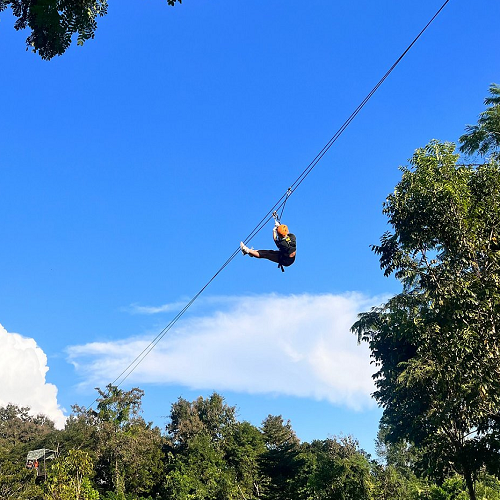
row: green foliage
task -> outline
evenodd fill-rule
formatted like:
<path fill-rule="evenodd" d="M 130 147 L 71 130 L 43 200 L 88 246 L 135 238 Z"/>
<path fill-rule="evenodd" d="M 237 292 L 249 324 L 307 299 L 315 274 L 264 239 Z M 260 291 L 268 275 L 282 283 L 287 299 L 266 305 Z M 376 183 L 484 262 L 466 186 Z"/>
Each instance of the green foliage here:
<path fill-rule="evenodd" d="M 493 159 L 500 159 L 500 152 L 496 150 L 500 149 L 500 86 L 493 83 L 490 87 L 490 97 L 485 98 L 485 105 L 489 106 L 485 111 L 480 114 L 477 125 L 470 125 L 466 127 L 467 132 L 460 137 L 461 146 L 460 150 L 465 153 L 470 154 L 478 153 L 483 156 L 490 153 Z"/>
<path fill-rule="evenodd" d="M 266 449 L 260 459 L 260 466 L 262 474 L 267 479 L 263 485 L 263 494 L 266 499 L 272 499 L 291 498 L 293 489 L 294 491 L 297 487 L 294 480 L 298 475 L 301 469 L 303 462 L 300 456 L 300 442 L 292 428 L 290 421 L 284 422 L 282 416 L 275 416 L 269 415 L 264 421 L 261 428 Z"/>
<path fill-rule="evenodd" d="M 383 206 L 393 230 L 381 237 L 381 244 L 373 248 L 386 275 L 394 274 L 402 283 L 404 291 L 382 306 L 360 315 L 353 328 L 359 339 L 369 342 L 372 355 L 379 369 L 375 377 L 377 389 L 374 395 L 384 409 L 382 422 L 388 429 L 386 440 L 396 442 L 404 439 L 424 449 L 430 470 L 445 471 L 450 466 L 466 478 L 469 492 L 473 498 L 472 481 L 477 471 L 492 458 L 492 437 L 500 407 L 500 312 L 500 258 L 496 241 L 500 227 L 500 166 L 494 162 L 476 168 L 456 165 L 457 159 L 453 144 L 434 142 L 416 151 L 411 161 L 413 169 L 403 168 L 402 178 Z"/>
<path fill-rule="evenodd" d="M 230 433 L 234 424 L 236 423 L 235 414 L 235 408 L 229 406 L 224 403 L 224 398 L 217 393 L 213 393 L 209 398 L 204 398 L 200 397 L 192 403 L 180 398 L 172 406 L 170 416 L 170 421 L 166 428 L 172 445 L 181 447 L 186 446 L 192 438 L 202 433 L 207 434 L 211 439 L 214 444 L 222 442 Z"/>
<path fill-rule="evenodd" d="M 27 451 L 44 447 L 43 443 L 56 433 L 53 422 L 43 415 L 31 416 L 29 407 L 21 407 L 11 404 L 0 408 L 0 499 L 31 500 L 37 500 L 42 498 L 42 490 L 36 482 L 36 474 L 34 470 L 29 470 L 25 467 Z"/>
<path fill-rule="evenodd" d="M 476 490 L 478 499 L 485 500 L 500 500 L 500 481 L 495 476 L 484 474 L 479 477 L 478 483 L 477 481 L 476 486 Z"/>
<path fill-rule="evenodd" d="M 140 496 L 146 496 L 158 490 L 164 469 L 162 445 L 164 441 L 159 428 L 147 423 L 139 416 L 143 391 L 136 388 L 129 391 L 124 391 L 110 384 L 105 391 L 98 389 L 97 411 L 74 407 L 75 414 L 68 421 L 67 428 L 68 442 L 75 446 L 82 446 L 95 460 L 95 479 L 102 493 L 110 491 L 123 498 L 127 495 L 133 495 L 135 499 Z"/>
<path fill-rule="evenodd" d="M 43 491 L 36 483 L 36 475 L 33 470 L 29 470 L 24 467 L 24 461 L 12 461 L 5 459 L 5 456 L 0 456 L 0 498 L 3 500 L 42 500 Z"/>
<path fill-rule="evenodd" d="M 13 13 L 17 19 L 14 28 L 18 30 L 30 29 L 31 33 L 26 40 L 27 48 L 40 55 L 44 59 L 50 59 L 55 56 L 63 54 L 70 45 L 74 34 L 77 34 L 77 44 L 82 45 L 86 40 L 93 38 L 97 25 L 97 17 L 105 15 L 107 11 L 107 0 L 1 0 L 0 5 L 0 11 L 10 5 Z"/>
<path fill-rule="evenodd" d="M 383 467 L 380 466 L 375 468 L 374 473 L 375 478 L 374 485 L 374 497 L 380 500 L 405 500 L 408 496 L 408 487 L 406 478 L 395 468 L 393 466 Z"/>
<path fill-rule="evenodd" d="M 394 469 L 397 473 L 408 477 L 408 475 L 412 476 L 414 471 L 418 470 L 422 457 L 422 449 L 417 448 L 406 440 L 403 439 L 396 442 L 392 442 L 387 439 L 390 429 L 381 422 L 379 428 L 375 445 L 378 457 L 390 468 Z"/>
<path fill-rule="evenodd" d="M 421 458 L 414 448 L 405 444 L 401 447 L 385 441 L 389 427 L 382 427 L 379 436 L 379 448 L 385 455 L 388 465 L 372 462 L 352 437 L 334 438 L 304 444 L 299 441 L 290 422 L 279 416 L 268 415 L 259 429 L 247 422 L 239 422 L 235 417 L 235 408 L 227 405 L 222 396 L 216 394 L 190 402 L 181 398 L 172 405 L 167 436 L 162 436 L 158 429 L 148 424 L 139 416 L 142 394 L 140 390 L 123 391 L 109 386 L 107 391 L 99 391 L 97 411 L 76 407 L 65 429 L 58 434 L 60 454 L 56 461 L 51 462 L 46 480 L 25 467 L 25 455 L 18 452 L 27 443 L 18 443 L 14 448 L 11 442 L 0 448 L 0 499 L 8 500 L 327 500 L 462 500 L 466 494 L 466 484 L 462 478 L 451 475 L 437 485 L 426 479 L 414 476 Z M 496 477 L 480 473 L 475 485 L 478 500 L 500 500 L 500 483 Z M 3 412 L 8 430 L 18 417 L 18 411 Z M 45 435 L 43 426 L 38 428 L 40 440 L 53 438 L 51 433 Z"/>
<path fill-rule="evenodd" d="M 182 452 L 175 455 L 170 465 L 170 471 L 167 477 L 167 486 L 170 497 L 181 500 L 196 499 L 230 499 L 239 497 L 235 476 L 233 472 L 224 459 L 223 452 L 215 446 L 210 437 L 205 433 L 201 433 L 192 438 Z"/>
<path fill-rule="evenodd" d="M 254 494 L 258 497 L 264 481 L 261 473 L 260 464 L 260 459 L 266 450 L 263 436 L 259 429 L 247 422 L 237 422 L 233 427 L 232 433 L 227 439 L 227 443 L 225 449 L 225 458 L 230 468 L 232 469 L 240 491 L 246 498 L 252 498 Z"/>
<path fill-rule="evenodd" d="M 97 18 L 106 15 L 108 4 L 107 0 L 0 0 L 0 12 L 10 6 L 14 15 L 17 19 L 14 26 L 16 30 L 30 29 L 31 33 L 26 40 L 27 47 L 47 60 L 57 55 L 62 55 L 71 44 L 72 40 L 75 34 L 78 45 L 83 45 L 85 41 L 94 37 L 97 26 Z M 168 5 L 172 5 L 183 0 L 167 0 Z"/>
<path fill-rule="evenodd" d="M 92 486 L 89 476 L 93 475 L 93 464 L 89 454 L 81 450 L 69 450 L 68 455 L 59 459 L 51 466 L 47 481 L 44 486 L 46 492 L 44 498 L 47 500 L 99 500 L 99 493 Z"/>
<path fill-rule="evenodd" d="M 253 480 L 255 467 L 251 454 L 248 460 L 243 458 L 241 448 L 248 448 L 248 444 L 256 441 L 251 427 L 238 425 L 235 418 L 235 408 L 225 404 L 223 397 L 215 393 L 208 398 L 199 398 L 192 403 L 181 398 L 172 405 L 169 424 L 167 425 L 168 439 L 168 453 L 169 461 L 166 488 L 169 498 L 182 499 L 198 499 L 236 498 L 240 496 L 240 491 L 253 488 L 248 483 Z M 238 476 L 245 479 L 245 484 L 239 485 L 237 481 Z"/>
<path fill-rule="evenodd" d="M 315 464 L 308 479 L 308 484 L 313 498 L 320 500 L 370 500 L 372 496 L 372 478 L 370 474 L 370 465 L 367 459 L 358 449 L 357 442 L 345 437 L 342 441 L 331 439 L 315 443 L 316 455 Z M 398 497 L 390 497 L 395 499 Z"/>
<path fill-rule="evenodd" d="M 45 416 L 40 414 L 35 416 L 31 415 L 29 407 L 20 407 L 16 405 L 9 404 L 4 407 L 0 407 L 0 448 L 3 447 L 15 448 L 20 445 L 31 443 L 54 431 L 54 423 Z"/>

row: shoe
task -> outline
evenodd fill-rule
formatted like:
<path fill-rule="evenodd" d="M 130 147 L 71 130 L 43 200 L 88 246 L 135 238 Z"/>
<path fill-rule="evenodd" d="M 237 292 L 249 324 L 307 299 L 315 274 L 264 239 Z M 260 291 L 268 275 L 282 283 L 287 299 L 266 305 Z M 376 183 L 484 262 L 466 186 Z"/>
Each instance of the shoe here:
<path fill-rule="evenodd" d="M 244 255 L 250 254 L 249 253 L 249 248 L 242 242 L 240 242 L 240 247 L 243 254 Z"/>

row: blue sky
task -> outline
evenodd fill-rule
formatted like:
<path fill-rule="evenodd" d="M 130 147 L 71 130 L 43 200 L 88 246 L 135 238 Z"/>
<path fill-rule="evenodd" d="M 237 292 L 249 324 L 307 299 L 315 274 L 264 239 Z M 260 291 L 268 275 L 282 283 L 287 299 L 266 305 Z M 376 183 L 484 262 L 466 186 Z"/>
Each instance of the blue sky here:
<path fill-rule="evenodd" d="M 434 1 L 335 2 L 186 0 L 172 8 L 162 1 L 111 0 L 108 15 L 99 20 L 95 39 L 48 62 L 25 50 L 26 33 L 14 32 L 10 10 L 0 13 L 0 126 L 0 275 L 1 403 L 27 404 L 62 421 L 72 404 L 89 405 L 96 395 L 94 387 L 108 384 L 207 282 L 304 169 L 443 3 Z M 357 314 L 400 290 L 397 283 L 384 277 L 370 248 L 387 228 L 381 205 L 400 177 L 398 166 L 433 138 L 456 141 L 468 123 L 475 123 L 491 82 L 499 82 L 498 1 L 452 1 L 287 203 L 283 219 L 298 238 L 297 262 L 283 274 L 271 263 L 238 255 L 122 387 L 143 388 L 145 417 L 163 427 L 171 405 L 180 395 L 188 399 L 218 391 L 239 408 L 239 416 L 257 425 L 269 414 L 283 414 L 304 441 L 352 433 L 371 452 L 381 412 L 373 401 L 368 352 L 348 330 Z M 271 224 L 250 242 L 256 248 L 271 248 Z"/>

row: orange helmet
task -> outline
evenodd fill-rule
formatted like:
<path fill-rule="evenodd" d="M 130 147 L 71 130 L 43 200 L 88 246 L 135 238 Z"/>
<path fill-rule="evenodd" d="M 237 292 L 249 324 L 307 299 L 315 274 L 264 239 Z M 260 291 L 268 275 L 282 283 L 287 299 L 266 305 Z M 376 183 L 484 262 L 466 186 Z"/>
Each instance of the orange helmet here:
<path fill-rule="evenodd" d="M 278 226 L 277 230 L 278 234 L 282 237 L 286 237 L 288 235 L 289 231 L 288 227 L 286 225 L 282 224 Z"/>

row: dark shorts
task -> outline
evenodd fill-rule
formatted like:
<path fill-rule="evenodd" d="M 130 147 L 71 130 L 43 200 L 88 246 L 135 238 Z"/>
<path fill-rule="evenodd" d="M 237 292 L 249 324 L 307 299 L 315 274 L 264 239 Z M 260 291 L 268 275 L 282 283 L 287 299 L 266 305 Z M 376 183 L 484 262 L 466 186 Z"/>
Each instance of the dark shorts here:
<path fill-rule="evenodd" d="M 277 250 L 258 250 L 260 257 L 282 265 L 282 266 L 287 267 L 291 265 L 295 261 L 295 257 L 290 257 Z"/>

